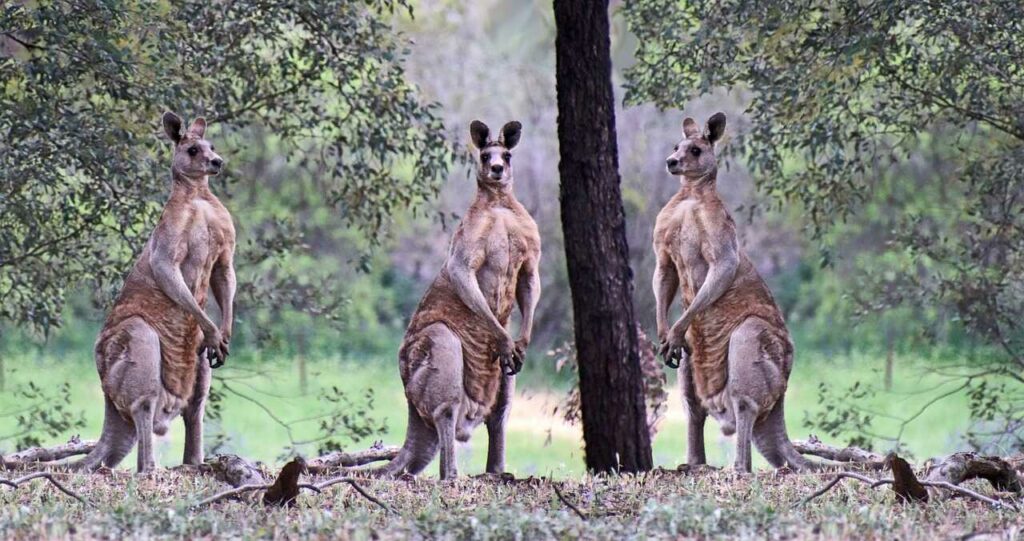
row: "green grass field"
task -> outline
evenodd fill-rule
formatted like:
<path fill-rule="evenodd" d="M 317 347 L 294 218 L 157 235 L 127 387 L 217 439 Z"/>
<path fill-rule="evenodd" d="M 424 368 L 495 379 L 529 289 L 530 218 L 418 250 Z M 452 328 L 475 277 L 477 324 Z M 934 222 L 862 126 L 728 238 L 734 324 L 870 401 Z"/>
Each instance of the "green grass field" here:
<path fill-rule="evenodd" d="M 396 366 L 391 359 L 356 359 L 336 358 L 308 362 L 308 390 L 301 394 L 297 369 L 289 359 L 239 361 L 215 372 L 215 377 L 225 378 L 231 389 L 263 404 L 275 417 L 286 422 L 312 416 L 325 410 L 325 403 L 318 399 L 320 389 L 335 386 L 356 398 L 369 389 L 375 393 L 373 416 L 386 420 L 387 433 L 378 438 L 389 444 L 400 445 L 404 435 L 406 407 Z M 518 476 L 549 475 L 559 478 L 584 473 L 580 428 L 565 423 L 553 410 L 565 391 L 565 382 L 548 382 L 542 370 L 534 369 L 521 378 L 510 422 L 507 445 L 509 470 Z M 880 382 L 883 358 L 856 354 L 825 359 L 807 355 L 797 360 L 787 396 L 787 419 L 791 438 L 806 438 L 805 413 L 820 411 L 818 388 L 820 382 L 841 388 L 857 380 Z M 8 389 L 33 379 L 37 384 L 71 383 L 73 409 L 84 410 L 88 426 L 80 433 L 84 440 L 98 437 L 102 420 L 102 394 L 90 358 L 68 362 L 60 358 L 27 356 L 6 359 Z M 221 432 L 230 438 L 221 450 L 272 463 L 277 462 L 290 441 L 287 429 L 276 423 L 266 411 L 240 395 L 226 393 L 221 420 L 208 422 L 207 433 Z M 960 449 L 963 445 L 960 436 L 968 423 L 967 400 L 962 392 L 933 405 L 905 430 L 904 441 L 909 451 L 919 459 Z M 892 393 L 874 398 L 866 404 L 880 414 L 906 417 L 918 409 L 934 394 L 916 392 L 936 385 L 937 376 L 922 375 L 921 367 L 937 360 L 902 357 L 896 359 L 895 388 Z M 654 442 L 654 464 L 671 468 L 685 460 L 685 420 L 673 373 L 669 375 L 670 396 L 669 409 Z M 461 473 L 471 474 L 482 472 L 486 453 L 486 430 L 479 428 L 470 442 L 459 449 Z M 729 464 L 733 453 L 733 438 L 722 437 L 715 422 L 709 419 L 706 436 L 710 463 L 718 465 Z M 183 428 L 178 421 L 167 436 L 157 439 L 158 462 L 168 467 L 181 462 Z M 308 421 L 292 426 L 291 439 L 300 441 L 317 435 L 317 421 Z M 897 421 L 879 416 L 872 426 L 879 433 L 893 433 Z M 16 398 L 9 392 L 0 395 L 0 413 L 18 408 Z M 13 417 L 0 417 L 0 436 L 11 434 L 16 428 Z M 353 448 L 367 447 L 373 438 L 351 444 Z M 120 467 L 133 468 L 135 456 L 130 456 Z M 0 451 L 11 451 L 11 441 L 0 442 Z M 315 454 L 315 447 L 300 447 L 306 456 Z M 757 454 L 755 466 L 766 466 Z M 426 473 L 436 475 L 435 464 Z"/>

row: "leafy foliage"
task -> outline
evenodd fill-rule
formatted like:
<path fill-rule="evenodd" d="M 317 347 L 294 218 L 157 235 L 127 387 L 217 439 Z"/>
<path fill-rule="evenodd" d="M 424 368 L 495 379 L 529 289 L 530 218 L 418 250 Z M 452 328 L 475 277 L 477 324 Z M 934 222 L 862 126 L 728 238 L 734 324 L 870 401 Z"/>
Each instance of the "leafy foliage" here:
<path fill-rule="evenodd" d="M 1007 0 L 990 2 L 842 1 L 825 3 L 796 0 L 751 1 L 747 0 L 708 1 L 634 0 L 624 10 L 630 29 L 639 36 L 638 62 L 629 70 L 627 102 L 652 101 L 663 107 L 679 105 L 695 96 L 723 88 L 742 93 L 749 100 L 746 129 L 735 145 L 763 190 L 778 201 L 799 203 L 828 260 L 847 258 L 858 271 L 860 287 L 848 290 L 862 312 L 877 312 L 904 305 L 930 318 L 959 320 L 976 338 L 1003 349 L 1003 362 L 1019 371 L 1024 364 L 1024 121 L 1024 71 L 1019 60 L 1024 52 L 1024 5 Z M 874 225 L 862 230 L 884 240 L 886 250 L 872 255 L 859 253 L 856 243 L 837 242 L 828 234 L 845 221 Z"/>
<path fill-rule="evenodd" d="M 287 172 L 301 178 L 300 189 L 313 188 L 316 197 L 290 194 L 335 214 L 376 242 L 396 209 L 417 205 L 434 194 L 452 158 L 433 107 L 421 101 L 403 73 L 404 42 L 388 21 L 400 10 L 412 13 L 409 2 L 386 0 L 354 3 L 331 0 L 291 3 L 250 0 L 239 2 L 78 0 L 71 2 L 12 3 L 0 10 L 0 318 L 43 330 L 59 323 L 68 288 L 85 280 L 99 285 L 105 301 L 151 230 L 167 187 L 166 143 L 160 140 L 158 118 L 166 108 L 191 116 L 205 115 L 217 129 L 211 135 L 229 162 L 229 172 L 217 189 L 223 194 L 241 182 L 248 198 L 264 197 L 259 188 L 285 191 L 287 183 L 259 186 L 269 176 L 243 179 L 231 171 L 230 162 L 246 163 L 246 151 L 270 148 L 287 158 Z M 254 244 L 242 244 L 239 266 L 267 260 L 267 254 L 301 251 L 307 229 L 298 221 L 289 222 L 287 206 L 241 224 L 242 235 Z M 268 288 L 289 291 L 282 294 L 317 313 L 336 304 L 329 290 L 324 300 L 305 299 L 306 284 L 280 273 L 268 277 Z M 271 167 L 250 168 L 242 172 L 266 173 Z"/>

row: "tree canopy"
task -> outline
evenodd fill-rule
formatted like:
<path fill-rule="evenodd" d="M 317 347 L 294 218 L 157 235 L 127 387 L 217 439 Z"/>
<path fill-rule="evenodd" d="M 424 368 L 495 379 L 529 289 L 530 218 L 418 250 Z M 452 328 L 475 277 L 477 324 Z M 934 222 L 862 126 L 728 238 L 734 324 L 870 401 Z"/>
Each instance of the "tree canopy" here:
<path fill-rule="evenodd" d="M 149 234 L 169 185 L 168 143 L 161 138 L 160 113 L 171 109 L 190 118 L 204 114 L 215 128 L 211 136 L 228 162 L 228 174 L 217 181 L 220 194 L 230 196 L 232 186 L 241 186 L 250 198 L 258 199 L 260 187 L 240 179 L 238 165 L 247 148 L 273 146 L 288 159 L 288 172 L 317 192 L 291 199 L 312 200 L 373 241 L 386 229 L 395 210 L 415 206 L 434 195 L 453 158 L 433 105 L 424 102 L 404 75 L 405 40 L 390 24 L 397 10 L 411 11 L 411 4 L 402 0 L 279 2 L 250 0 L 236 2 L 83 0 L 71 2 L 11 3 L 0 10 L 0 319 L 44 330 L 59 323 L 65 297 L 75 284 L 94 283 L 101 292 L 112 289 Z M 242 259 L 254 263 L 302 247 L 306 226 L 281 208 L 242 225 Z M 283 302 L 307 303 L 312 285 L 276 275 L 270 285 L 292 285 Z"/>
<path fill-rule="evenodd" d="M 680 107 L 696 96 L 723 89 L 741 94 L 747 101 L 749 123 L 731 146 L 750 168 L 760 188 L 782 203 L 799 203 L 830 258 L 844 256 L 828 244 L 828 232 L 844 220 L 876 223 L 889 246 L 884 259 L 872 259 L 862 277 L 871 287 L 855 295 L 865 309 L 877 310 L 899 305 L 946 306 L 978 336 L 1004 349 L 1017 371 L 1024 361 L 1024 177 L 1024 4 L 1010 0 L 927 2 L 912 0 L 883 1 L 725 0 L 632 0 L 623 9 L 630 29 L 639 39 L 637 62 L 627 73 L 627 102 L 652 101 L 662 107 Z M 881 217 L 864 213 L 881 202 L 889 214 Z"/>

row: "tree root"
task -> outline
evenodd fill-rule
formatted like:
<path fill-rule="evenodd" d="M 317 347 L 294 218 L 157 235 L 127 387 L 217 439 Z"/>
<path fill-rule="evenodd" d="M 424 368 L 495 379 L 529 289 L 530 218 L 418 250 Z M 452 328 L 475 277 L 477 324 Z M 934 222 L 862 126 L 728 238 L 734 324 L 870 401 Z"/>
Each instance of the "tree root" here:
<path fill-rule="evenodd" d="M 16 489 L 21 485 L 30 481 L 41 478 L 47 480 L 59 490 L 64 493 L 74 498 L 85 505 L 94 506 L 92 503 L 68 488 L 54 478 L 53 475 L 47 472 L 35 472 L 16 479 L 0 479 L 0 485 L 6 485 Z"/>

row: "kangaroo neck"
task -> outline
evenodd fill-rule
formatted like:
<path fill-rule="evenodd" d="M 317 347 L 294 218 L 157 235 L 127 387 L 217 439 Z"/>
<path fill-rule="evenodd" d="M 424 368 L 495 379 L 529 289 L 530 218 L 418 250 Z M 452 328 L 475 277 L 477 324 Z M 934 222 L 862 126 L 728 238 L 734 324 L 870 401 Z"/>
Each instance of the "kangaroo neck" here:
<path fill-rule="evenodd" d="M 699 177 L 687 178 L 689 177 L 681 177 L 680 184 L 680 193 L 688 198 L 702 199 L 706 196 L 717 196 L 717 167 L 707 173 Z"/>
<path fill-rule="evenodd" d="M 506 204 L 510 201 L 515 200 L 511 182 L 505 185 L 500 185 L 486 182 L 478 178 L 476 200 L 491 204 Z"/>

